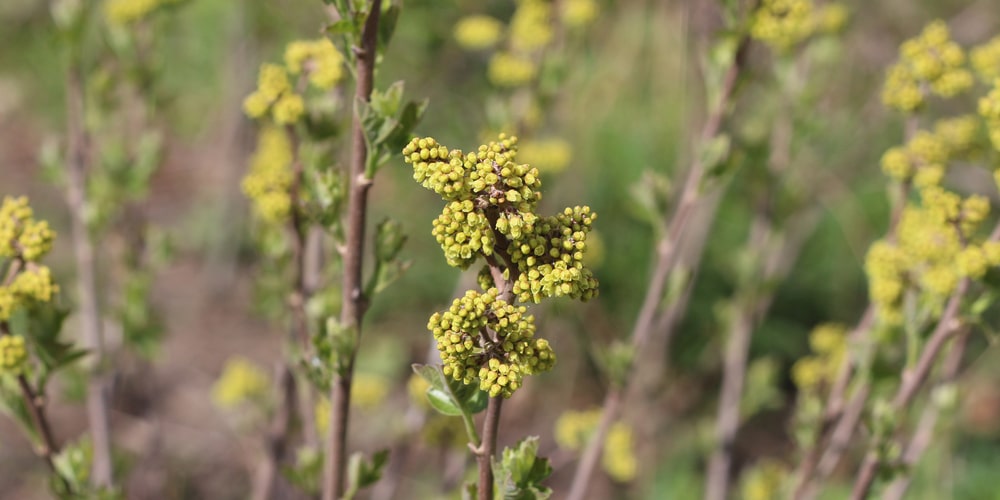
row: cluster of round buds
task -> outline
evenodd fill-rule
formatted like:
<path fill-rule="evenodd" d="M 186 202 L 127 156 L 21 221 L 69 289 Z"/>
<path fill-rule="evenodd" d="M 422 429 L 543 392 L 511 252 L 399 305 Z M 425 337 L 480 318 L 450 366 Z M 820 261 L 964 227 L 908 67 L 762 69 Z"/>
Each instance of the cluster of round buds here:
<path fill-rule="evenodd" d="M 586 206 L 566 209 L 558 215 L 543 218 L 536 224 L 534 233 L 514 243 L 511 253 L 512 260 L 518 266 L 520 274 L 514 284 L 513 291 L 521 302 L 537 302 L 546 297 L 566 296 L 577 299 L 587 300 L 596 296 L 598 284 L 592 273 L 584 264 L 587 236 L 597 215 Z"/>
<path fill-rule="evenodd" d="M 22 373 L 27 364 L 28 358 L 24 337 L 17 335 L 4 335 L 0 337 L 0 373 L 6 372 L 16 374 Z"/>
<path fill-rule="evenodd" d="M 997 36 L 985 43 L 971 50 L 970 55 L 971 64 L 981 80 L 988 83 L 1000 77 L 1000 36 Z"/>
<path fill-rule="evenodd" d="M 974 82 L 973 74 L 965 67 L 965 53 L 959 45 L 951 40 L 947 25 L 942 21 L 935 21 L 926 27 L 918 37 L 905 41 L 900 48 L 900 60 L 889 69 L 886 82 L 882 94 L 882 100 L 889 107 L 909 113 L 921 106 L 925 99 L 927 90 L 943 97 L 952 97 L 971 88 Z"/>
<path fill-rule="evenodd" d="M 257 89 L 244 99 L 243 106 L 245 113 L 252 118 L 263 118 L 270 110 L 274 122 L 280 125 L 286 125 L 296 123 L 304 112 L 305 108 L 303 97 L 294 92 L 289 78 L 288 71 L 284 66 L 266 63 L 261 66 L 259 74 Z"/>
<path fill-rule="evenodd" d="M 403 150 L 405 161 L 413 166 L 415 180 L 449 201 L 474 199 L 482 204 L 509 205 L 523 212 L 530 211 L 541 198 L 539 190 L 541 185 L 538 170 L 515 162 L 517 151 L 517 139 L 501 134 L 498 140 L 482 146 L 474 153 L 463 154 L 461 150 L 451 150 L 439 144 L 432 138 L 414 138 Z"/>
<path fill-rule="evenodd" d="M 964 199 L 958 195 L 935 186 L 920 190 L 921 205 L 907 205 L 901 216 L 895 242 L 881 241 L 874 244 L 867 255 L 865 269 L 869 279 L 869 294 L 883 319 L 890 323 L 897 323 L 902 319 L 901 312 L 903 293 L 909 286 L 934 297 L 944 297 L 953 292 L 961 278 L 980 279 L 989 268 L 1000 265 L 1000 243 L 978 240 L 973 237 L 989 213 L 989 202 L 985 197 L 973 195 Z"/>
<path fill-rule="evenodd" d="M 764 0 L 761 5 L 754 13 L 751 23 L 751 36 L 778 51 L 785 52 L 813 36 L 819 34 L 830 34 L 839 31 L 847 20 L 847 10 L 842 4 L 833 3 L 818 7 L 810 0 Z"/>
<path fill-rule="evenodd" d="M 831 383 L 837 374 L 843 359 L 847 352 L 846 329 L 843 325 L 835 324 L 823 324 L 816 327 L 809 335 L 809 343 L 814 355 L 801 358 L 792 366 L 792 379 L 800 390 L 810 392 L 815 391 L 824 384 Z"/>
<path fill-rule="evenodd" d="M 940 120 L 934 125 L 934 131 L 920 130 L 904 145 L 890 148 L 886 151 L 881 160 L 882 169 L 885 174 L 899 181 L 913 180 L 914 185 L 920 188 L 939 185 L 945 174 L 949 162 L 968 154 L 972 150 L 981 122 L 973 115 L 964 115 Z"/>
<path fill-rule="evenodd" d="M 434 220 L 432 233 L 441 246 L 449 265 L 465 269 L 481 255 L 492 255 L 495 243 L 495 239 L 488 220 L 486 216 L 476 211 L 473 202 L 469 200 L 463 201 L 454 201 L 446 205 L 442 213 Z"/>
<path fill-rule="evenodd" d="M 263 128 L 259 134 L 257 147 L 251 158 L 249 171 L 242 181 L 242 189 L 253 205 L 254 211 L 261 220 L 267 223 L 280 224 L 288 218 L 292 210 L 290 191 L 294 178 L 292 170 L 293 155 L 291 142 L 283 129 L 272 126 Z"/>
<path fill-rule="evenodd" d="M 286 48 L 284 60 L 289 72 L 293 75 L 297 75 L 305 71 L 308 75 L 309 82 L 315 87 L 322 90 L 328 90 L 335 86 L 343 77 L 343 71 L 344 57 L 329 39 L 324 38 L 313 40 L 303 40 L 291 42 Z"/>
<path fill-rule="evenodd" d="M 5 197 L 0 207 L 0 257 L 19 258 L 29 262 L 37 261 L 51 250 L 55 234 L 44 220 L 36 221 L 33 216 L 33 212 L 29 205 L 27 197 Z"/>
<path fill-rule="evenodd" d="M 985 119 L 987 126 L 991 143 L 996 149 L 1000 150 L 1000 77 L 994 83 L 992 90 L 985 96 L 981 98 L 978 104 L 978 109 L 979 115 Z"/>
<path fill-rule="evenodd" d="M 500 395 L 508 397 L 521 386 L 524 376 L 549 370 L 555 362 L 555 355 L 546 340 L 534 338 L 535 329 L 533 316 L 526 314 L 526 308 L 512 305 L 501 299 L 495 287 L 484 293 L 469 290 L 463 298 L 456 299 L 448 310 L 442 313 L 436 313 L 429 319 L 428 328 L 433 334 L 443 362 L 443 373 L 468 385 L 478 380 L 480 388 L 493 397 Z"/>

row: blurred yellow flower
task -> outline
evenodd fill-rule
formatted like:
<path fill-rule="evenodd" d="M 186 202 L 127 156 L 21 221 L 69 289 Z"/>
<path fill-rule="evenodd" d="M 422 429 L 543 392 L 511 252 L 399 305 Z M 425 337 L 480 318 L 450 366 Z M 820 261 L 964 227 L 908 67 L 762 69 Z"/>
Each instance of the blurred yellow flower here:
<path fill-rule="evenodd" d="M 488 79 L 495 85 L 501 87 L 515 87 L 527 84 L 534 79 L 536 72 L 536 65 L 530 59 L 507 52 L 498 52 L 491 58 L 488 68 Z"/>
<path fill-rule="evenodd" d="M 483 15 L 475 15 L 462 18 L 456 23 L 453 34 L 455 39 L 461 47 L 470 50 L 479 50 L 493 47 L 499 41 L 503 28 L 503 24 L 499 21 L 491 17 Z"/>
<path fill-rule="evenodd" d="M 558 173 L 565 169 L 572 159 L 572 148 L 565 140 L 554 138 L 550 139 L 543 139 L 523 141 L 519 147 L 518 160 L 537 169 L 543 173 Z"/>
<path fill-rule="evenodd" d="M 216 405 L 225 409 L 234 408 L 242 403 L 264 397 L 270 389 L 270 382 L 267 374 L 249 360 L 237 356 L 229 359 L 221 375 L 213 387 L 212 396 Z"/>

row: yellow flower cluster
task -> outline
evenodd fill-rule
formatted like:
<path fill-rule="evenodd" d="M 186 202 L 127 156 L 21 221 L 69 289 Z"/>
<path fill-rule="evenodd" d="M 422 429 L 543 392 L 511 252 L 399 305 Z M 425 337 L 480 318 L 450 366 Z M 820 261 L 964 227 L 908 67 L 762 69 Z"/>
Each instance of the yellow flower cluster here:
<path fill-rule="evenodd" d="M 242 403 L 252 400 L 261 398 L 269 392 L 270 382 L 268 376 L 252 362 L 242 357 L 235 357 L 228 360 L 222 374 L 213 387 L 212 397 L 216 405 L 222 408 L 234 408 Z"/>
<path fill-rule="evenodd" d="M 899 181 L 913 180 L 914 185 L 920 188 L 939 185 L 945 174 L 948 162 L 969 152 L 972 147 L 979 129 L 979 120 L 970 114 L 952 118 L 939 120 L 935 125 L 934 132 L 924 130 L 918 131 L 906 145 L 891 148 L 885 152 L 881 160 L 881 166 L 885 174 Z"/>
<path fill-rule="evenodd" d="M 755 39 L 762 41 L 778 51 L 786 51 L 811 36 L 815 28 L 812 2 L 808 0 L 764 0 L 753 16 L 751 23 L 751 36 Z"/>
<path fill-rule="evenodd" d="M 427 409 L 429 405 L 426 394 L 428 389 L 431 387 L 429 382 L 428 382 L 421 376 L 414 373 L 409 377 L 407 384 L 407 393 L 413 403 L 422 408 Z"/>
<path fill-rule="evenodd" d="M 491 48 L 500 40 L 503 29 L 503 24 L 494 18 L 484 15 L 471 15 L 463 18 L 456 23 L 453 35 L 458 44 L 463 48 L 469 50 L 479 50 Z"/>
<path fill-rule="evenodd" d="M 605 439 L 602 461 L 602 466 L 609 476 L 620 482 L 626 482 L 635 478 L 638 467 L 637 459 L 634 452 L 634 438 L 632 428 L 624 422 L 616 422 L 611 426 Z M 596 430 L 600 420 L 601 414 L 601 409 L 593 409 L 584 411 L 566 411 L 556 420 L 554 435 L 557 445 L 562 448 L 571 451 L 579 451 L 584 448 Z"/>
<path fill-rule="evenodd" d="M 809 343 L 813 354 L 799 359 L 792 367 L 792 378 L 796 385 L 801 391 L 810 392 L 815 392 L 835 378 L 847 350 L 846 335 L 846 330 L 843 325 L 835 324 L 822 324 L 813 329 L 809 337 Z"/>
<path fill-rule="evenodd" d="M 606 438 L 602 460 L 602 465 L 610 477 L 619 482 L 628 482 L 635 478 L 638 468 L 638 462 L 634 452 L 634 437 L 631 427 L 622 422 L 616 422 L 610 429 Z"/>
<path fill-rule="evenodd" d="M 902 214 L 898 228 L 898 241 L 894 243 L 883 241 L 876 242 L 868 251 L 865 267 L 869 280 L 869 295 L 885 321 L 896 324 L 900 319 L 900 306 L 904 290 L 910 285 L 935 297 L 944 297 L 952 292 L 962 277 L 980 279 L 990 267 L 1000 265 L 1000 243 L 973 241 L 972 237 L 981 222 L 988 216 L 990 208 L 988 198 L 976 195 L 963 198 L 936 185 L 920 190 L 921 205 L 907 205 Z"/>
<path fill-rule="evenodd" d="M 317 430 L 320 435 L 326 435 L 329 429 L 332 407 L 329 399 L 321 396 L 315 404 L 314 411 L 314 417 Z"/>
<path fill-rule="evenodd" d="M 972 49 L 970 53 L 970 58 L 972 66 L 982 81 L 987 82 L 991 82 L 1000 77 L 1000 35 L 979 46 Z"/>
<path fill-rule="evenodd" d="M 900 60 L 889 69 L 882 93 L 883 103 L 892 108 L 906 112 L 912 112 L 924 103 L 927 90 L 943 97 L 951 97 L 970 89 L 974 82 L 973 74 L 965 67 L 965 53 L 959 45 L 950 39 L 950 35 L 947 25 L 939 20 L 928 25 L 918 37 L 905 41 L 900 47 Z"/>
<path fill-rule="evenodd" d="M 532 82 L 538 73 L 537 56 L 540 50 L 551 44 L 554 37 L 554 20 L 553 3 L 542 0 L 519 0 L 511 19 L 506 35 L 506 47 L 491 56 L 488 67 L 487 76 L 490 82 L 499 87 L 518 87 Z M 495 47 L 504 37 L 504 25 L 490 16 L 474 15 L 462 18 L 454 27 L 454 37 L 460 46 L 468 50 L 480 50 Z M 598 15 L 598 6 L 594 0 L 570 0 L 560 3 L 559 15 L 566 27 L 578 29 L 590 24 Z"/>
<path fill-rule="evenodd" d="M 17 335 L 4 335 L 0 337 L 0 373 L 5 373 L 18 374 L 22 373 L 27 364 L 28 358 L 24 337 Z"/>
<path fill-rule="evenodd" d="M 385 399 L 389 391 L 389 385 L 385 378 L 380 376 L 370 374 L 360 373 L 354 376 L 351 397 L 351 403 L 361 408 L 368 409 L 374 408 L 380 405 Z"/>
<path fill-rule="evenodd" d="M 536 64 L 527 56 L 517 54 L 509 52 L 498 52 L 492 56 L 489 62 L 487 73 L 488 79 L 495 85 L 499 87 L 516 87 L 524 85 L 532 81 L 535 76 L 537 71 Z"/>
<path fill-rule="evenodd" d="M 741 485 L 741 499 L 746 500 L 769 500 L 782 497 L 781 490 L 788 473 L 787 469 L 782 463 L 769 459 L 764 459 L 747 473 Z"/>
<path fill-rule="evenodd" d="M 106 0 L 103 6 L 105 18 L 112 24 L 119 25 L 124 25 L 133 23 L 141 20 L 160 7 L 178 3 L 181 0 Z"/>
<path fill-rule="evenodd" d="M 515 51 L 530 52 L 543 48 L 549 44 L 553 37 L 551 4 L 542 0 L 520 0 L 510 22 L 510 45 Z"/>
<path fill-rule="evenodd" d="M 5 197 L 0 207 L 0 258 L 20 260 L 22 265 L 13 276 L 8 277 L 9 281 L 6 286 L 0 286 L 0 321 L 8 320 L 17 308 L 39 302 L 49 302 L 59 289 L 53 281 L 50 269 L 46 266 L 37 264 L 37 261 L 51 250 L 55 234 L 49 227 L 47 221 L 38 221 L 34 219 L 32 210 L 26 197 Z"/>
<path fill-rule="evenodd" d="M 599 9 L 596 0 L 564 0 L 559 3 L 561 19 L 565 26 L 572 28 L 581 28 L 590 25 L 597 17 Z"/>
<path fill-rule="evenodd" d="M 246 114 L 252 118 L 262 118 L 270 111 L 274 122 L 280 125 L 286 125 L 296 123 L 304 112 L 304 102 L 302 97 L 294 92 L 291 85 L 287 69 L 279 65 L 266 63 L 261 66 L 258 78 L 258 88 L 244 100 L 243 107 Z"/>
<path fill-rule="evenodd" d="M 258 145 L 251 159 L 249 172 L 242 181 L 242 189 L 253 204 L 255 212 L 262 221 L 272 224 L 279 224 L 288 218 L 292 207 L 289 192 L 294 179 L 291 167 L 293 156 L 290 142 L 285 132 L 280 128 L 271 126 L 262 129 L 258 137 Z"/>
<path fill-rule="evenodd" d="M 526 164 L 534 167 L 544 173 L 558 173 L 565 169 L 572 159 L 572 149 L 567 141 L 559 139 L 541 139 L 525 141 L 519 146 L 519 159 Z"/>
<path fill-rule="evenodd" d="M 309 82 L 318 89 L 328 90 L 334 87 L 343 77 L 343 71 L 344 57 L 328 38 L 321 38 L 316 40 L 306 41 L 296 41 L 289 44 L 286 49 L 284 56 L 285 64 L 290 75 L 298 75 L 304 71 L 308 76 Z"/>
<path fill-rule="evenodd" d="M 36 221 L 33 217 L 33 212 L 29 205 L 26 197 L 13 198 L 9 196 L 4 198 L 3 202 L 0 206 L 0 257 L 19 258 L 29 262 L 37 261 L 51 250 L 55 234 L 50 228 L 46 221 Z"/>
<path fill-rule="evenodd" d="M 1000 150 L 1000 78 L 995 80 L 994 85 L 988 94 L 980 99 L 978 105 L 979 114 L 985 119 L 987 126 L 990 141 L 995 148 Z"/>
<path fill-rule="evenodd" d="M 786 52 L 816 34 L 834 33 L 841 30 L 847 19 L 847 10 L 844 5 L 837 3 L 816 7 L 811 0 L 764 0 L 753 15 L 750 28 L 752 37 L 768 45 L 778 52 Z"/>
<path fill-rule="evenodd" d="M 59 287 L 53 282 L 50 269 L 41 265 L 33 264 L 15 276 L 9 286 L 0 286 L 0 321 L 8 320 L 17 308 L 35 303 L 50 302 L 54 294 L 59 291 Z"/>

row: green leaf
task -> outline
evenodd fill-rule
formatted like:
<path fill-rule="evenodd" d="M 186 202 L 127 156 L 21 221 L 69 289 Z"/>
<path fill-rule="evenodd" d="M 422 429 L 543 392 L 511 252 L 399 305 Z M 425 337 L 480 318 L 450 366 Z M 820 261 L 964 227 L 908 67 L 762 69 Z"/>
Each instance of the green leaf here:
<path fill-rule="evenodd" d="M 449 393 L 433 388 L 429 388 L 426 393 L 429 404 L 440 413 L 447 416 L 462 416 L 464 413 L 461 407 Z"/>
<path fill-rule="evenodd" d="M 414 364 L 413 368 L 415 372 L 427 381 L 431 386 L 427 392 L 428 401 L 437 411 L 450 416 L 473 415 L 484 410 L 488 403 L 488 395 L 475 385 L 467 385 L 444 375 L 439 365 L 426 365 Z"/>
<path fill-rule="evenodd" d="M 399 5 L 393 4 L 387 4 L 382 10 L 378 28 L 378 44 L 377 46 L 379 51 L 384 51 L 388 45 L 394 33 L 397 24 L 401 9 Z"/>
<path fill-rule="evenodd" d="M 356 34 L 356 29 L 354 23 L 350 20 L 345 18 L 331 24 L 324 28 L 325 33 L 330 36 L 338 36 L 348 34 Z"/>
<path fill-rule="evenodd" d="M 397 81 L 392 84 L 384 91 L 373 90 L 371 97 L 371 108 L 381 117 L 392 117 L 396 115 L 399 109 L 401 103 L 405 85 L 404 81 Z"/>
<path fill-rule="evenodd" d="M 541 500 L 549 498 L 552 493 L 551 489 L 540 484 L 553 472 L 548 460 L 537 456 L 538 446 L 538 436 L 530 436 L 523 439 L 513 448 L 505 448 L 499 462 L 493 461 L 496 496 L 508 500 Z"/>
<path fill-rule="evenodd" d="M 371 461 L 367 461 L 362 453 L 354 453 L 349 459 L 347 472 L 348 478 L 348 484 L 344 496 L 345 499 L 352 499 L 360 490 L 373 484 L 381 478 L 384 467 L 388 461 L 389 455 L 389 451 L 385 449 L 377 452 L 373 455 Z"/>

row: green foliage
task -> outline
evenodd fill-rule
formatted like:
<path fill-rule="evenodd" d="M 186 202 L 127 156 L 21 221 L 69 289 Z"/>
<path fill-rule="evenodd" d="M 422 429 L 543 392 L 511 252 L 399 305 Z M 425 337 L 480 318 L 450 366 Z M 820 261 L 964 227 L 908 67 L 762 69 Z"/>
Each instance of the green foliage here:
<path fill-rule="evenodd" d="M 370 460 L 366 459 L 363 453 L 353 453 L 348 463 L 347 470 L 348 485 L 343 497 L 348 500 L 353 499 L 356 494 L 361 490 L 377 482 L 382 476 L 383 470 L 389 459 L 389 450 L 382 450 L 375 453 Z"/>
<path fill-rule="evenodd" d="M 532 436 L 521 440 L 512 448 L 504 448 L 500 460 L 493 463 L 496 497 L 506 500 L 541 500 L 548 499 L 552 494 L 552 490 L 541 483 L 553 472 L 548 460 L 537 456 L 538 448 L 538 437 Z"/>

